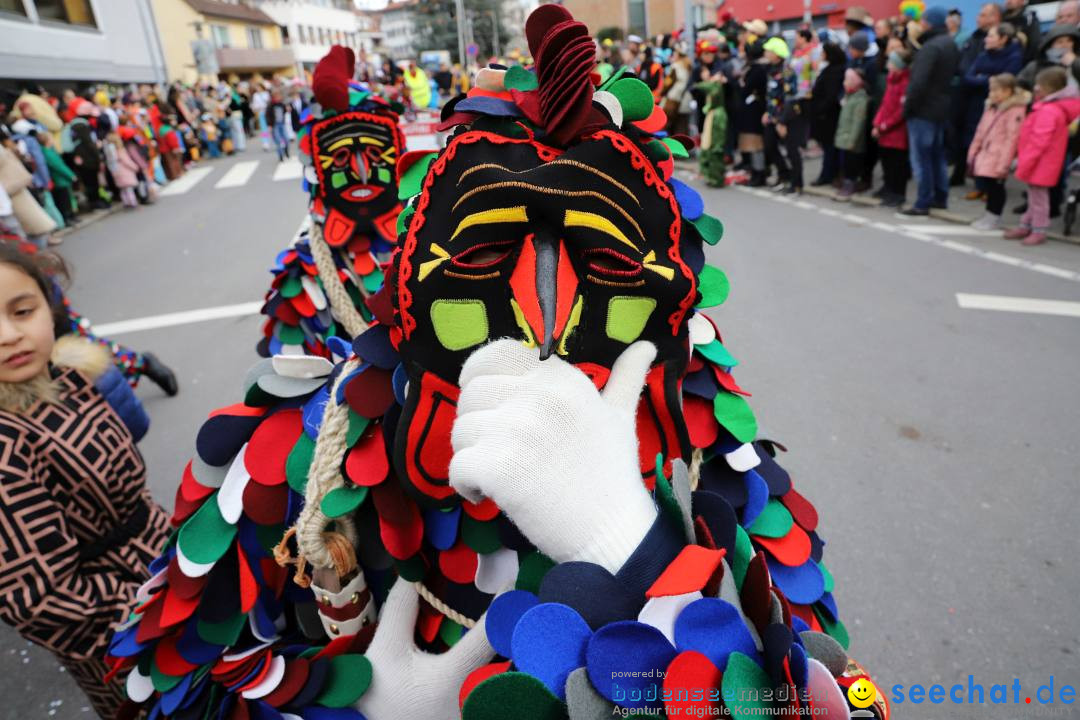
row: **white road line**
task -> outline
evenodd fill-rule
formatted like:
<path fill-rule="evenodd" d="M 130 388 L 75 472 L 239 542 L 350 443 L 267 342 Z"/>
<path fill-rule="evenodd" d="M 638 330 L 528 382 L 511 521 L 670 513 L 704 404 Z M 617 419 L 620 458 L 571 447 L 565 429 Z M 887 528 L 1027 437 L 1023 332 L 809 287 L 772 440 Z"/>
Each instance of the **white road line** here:
<path fill-rule="evenodd" d="M 1080 302 L 1006 296 L 956 293 L 957 304 L 964 309 L 989 310 L 995 311 L 1038 314 L 1073 317 L 1080 317 Z"/>
<path fill-rule="evenodd" d="M 207 308 L 138 318 L 93 326 L 94 333 L 103 336 L 109 336 L 219 319 L 258 314 L 263 305 L 262 301 Z"/>
<path fill-rule="evenodd" d="M 936 237 L 935 234 L 997 236 L 999 231 L 979 231 L 969 226 L 961 226 L 935 225 L 923 223 L 916 224 L 894 225 L 871 221 L 863 216 L 841 212 L 834 209 L 802 201 L 793 204 L 798 207 L 815 211 L 821 215 L 869 225 L 874 228 L 957 252 L 986 259 L 991 261 L 1074 282 L 1080 282 L 1080 272 L 1070 270 L 1011 256 L 961 243 L 950 239 Z M 738 191 L 771 199 L 777 199 L 771 194 L 740 186 L 734 186 Z"/>
<path fill-rule="evenodd" d="M 242 186 L 248 182 L 254 173 L 258 165 L 258 160 L 252 161 L 243 161 L 235 163 L 214 186 L 217 189 Z"/>
<path fill-rule="evenodd" d="M 968 225 L 953 224 L 943 225 L 915 224 L 900 225 L 903 230 L 906 230 L 935 235 L 962 235 L 985 236 L 1001 236 L 1001 230 L 980 230 Z"/>
<path fill-rule="evenodd" d="M 184 194 L 190 190 L 212 172 L 213 168 L 208 166 L 198 167 L 188 171 L 178 179 L 172 181 L 164 187 L 158 195 L 167 196 Z"/>
<path fill-rule="evenodd" d="M 295 159 L 290 159 L 277 165 L 272 177 L 273 181 L 293 180 L 301 178 L 303 174 L 303 166 L 299 160 Z"/>

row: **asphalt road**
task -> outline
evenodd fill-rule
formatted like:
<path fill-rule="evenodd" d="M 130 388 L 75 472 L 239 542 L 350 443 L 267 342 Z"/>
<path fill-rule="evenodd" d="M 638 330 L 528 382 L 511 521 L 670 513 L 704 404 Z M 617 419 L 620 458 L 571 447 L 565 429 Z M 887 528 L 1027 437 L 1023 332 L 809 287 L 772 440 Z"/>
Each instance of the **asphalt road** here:
<path fill-rule="evenodd" d="M 1024 707 L 1023 699 L 1047 682 L 1080 686 L 1080 571 L 1076 562 L 1080 408 L 1076 361 L 1080 354 L 1080 317 L 961 309 L 957 292 L 1080 302 L 1080 247 L 1055 244 L 1031 249 L 931 221 L 900 220 L 881 210 L 843 206 L 817 197 L 785 202 L 767 192 L 704 190 L 708 209 L 726 224 L 726 236 L 707 256 L 732 278 L 730 300 L 713 313 L 733 354 L 742 362 L 736 371 L 740 385 L 749 390 L 764 431 L 791 450 L 784 459 L 800 490 L 818 505 L 840 611 L 853 637 L 852 651 L 883 687 L 967 683 L 969 674 L 990 693 L 991 685 L 1022 682 L 1021 705 L 893 705 L 895 718 L 986 718 L 1069 717 L 1070 707 Z M 295 181 L 273 180 L 274 159 L 251 149 L 239 162 L 259 161 L 244 185 L 214 188 L 235 160 L 219 161 L 190 191 L 163 198 L 153 207 L 115 214 L 68 237 L 61 249 L 76 271 L 70 298 L 97 324 L 259 300 L 274 256 L 292 236 L 305 210 Z M 154 421 L 142 446 L 155 496 L 168 507 L 199 424 L 211 408 L 234 401 L 260 331 L 257 317 L 243 316 L 119 334 L 117 339 L 139 349 L 151 349 L 178 371 L 183 391 L 171 400 L 147 382 L 137 389 Z M 89 709 L 52 659 L 2 628 L 0 642 L 0 717 L 25 719 L 90 715 Z"/>

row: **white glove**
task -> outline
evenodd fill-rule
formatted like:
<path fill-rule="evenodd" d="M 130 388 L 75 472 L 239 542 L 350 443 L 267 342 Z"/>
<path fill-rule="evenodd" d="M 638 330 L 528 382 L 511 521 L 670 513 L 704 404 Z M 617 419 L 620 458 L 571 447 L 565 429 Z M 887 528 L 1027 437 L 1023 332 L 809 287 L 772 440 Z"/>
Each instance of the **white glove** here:
<path fill-rule="evenodd" d="M 420 600 L 413 584 L 399 578 L 389 592 L 373 639 L 365 655 L 371 662 L 374 671 L 371 685 L 355 706 L 369 720 L 413 720 L 420 718 L 435 720 L 456 720 L 460 718 L 458 703 L 460 689 L 468 674 L 493 659 L 494 652 L 487 640 L 484 615 L 449 651 L 439 655 L 427 653 L 416 647 L 414 637 Z"/>
<path fill-rule="evenodd" d="M 602 394 L 583 372 L 555 356 L 540 362 L 538 350 L 527 348 L 518 341 L 503 338 L 478 350 L 464 364 L 460 378 L 461 391 L 452 432 L 453 456 L 448 480 L 457 492 L 474 503 L 484 496 L 492 499 L 536 547 L 557 562 L 589 561 L 616 573 L 641 542 L 656 518 L 656 507 L 640 476 L 635 426 L 636 410 L 644 380 L 657 351 L 650 342 L 637 342 L 625 350 L 615 364 Z"/>

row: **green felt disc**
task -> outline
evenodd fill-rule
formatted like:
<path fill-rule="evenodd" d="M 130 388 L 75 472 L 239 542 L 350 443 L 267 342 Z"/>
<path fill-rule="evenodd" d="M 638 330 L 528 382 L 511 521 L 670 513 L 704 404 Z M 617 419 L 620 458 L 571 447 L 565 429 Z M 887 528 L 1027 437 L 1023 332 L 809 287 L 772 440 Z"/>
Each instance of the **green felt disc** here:
<path fill-rule="evenodd" d="M 179 546 L 185 557 L 195 563 L 202 564 L 214 563 L 228 550 L 237 532 L 236 526 L 230 524 L 222 517 L 217 500 L 216 491 L 205 499 L 202 505 L 180 529 Z"/>
<path fill-rule="evenodd" d="M 314 702 L 325 707 L 342 708 L 350 705 L 358 700 L 368 688 L 372 679 L 372 664 L 365 656 L 358 654 L 343 654 L 330 659 L 330 669 L 322 690 Z"/>
<path fill-rule="evenodd" d="M 276 334 L 281 342 L 288 345 L 298 345 L 303 343 L 305 339 L 303 331 L 297 326 L 288 325 L 280 321 L 276 326 Z"/>
<path fill-rule="evenodd" d="M 772 702 L 763 698 L 771 696 L 772 682 L 769 676 L 754 660 L 739 652 L 732 652 L 723 671 L 722 690 L 724 701 L 733 716 L 742 716 L 749 717 L 766 716 L 772 710 Z"/>
<path fill-rule="evenodd" d="M 722 239 L 724 228 L 722 223 L 716 218 L 710 215 L 704 213 L 696 219 L 690 221 L 705 242 L 711 245 L 715 245 Z"/>
<path fill-rule="evenodd" d="M 793 518 L 785 506 L 779 500 L 770 499 L 761 513 L 749 529 L 749 533 L 769 538 L 780 538 L 785 536 L 791 529 L 793 522 Z"/>
<path fill-rule="evenodd" d="M 508 90 L 514 89 L 525 92 L 535 90 L 538 86 L 538 80 L 535 74 L 526 70 L 525 68 L 519 65 L 513 65 L 506 72 L 503 79 L 504 87 Z"/>
<path fill-rule="evenodd" d="M 200 639 L 208 643 L 225 646 L 232 646 L 237 642 L 242 632 L 248 625 L 248 618 L 246 613 L 238 613 L 231 618 L 219 623 L 208 623 L 197 619 L 197 631 Z"/>
<path fill-rule="evenodd" d="M 482 299 L 442 299 L 434 301 L 430 308 L 430 316 L 437 340 L 447 349 L 454 351 L 461 350 L 481 344 L 488 339 L 489 329 L 486 305 Z"/>
<path fill-rule="evenodd" d="M 669 149 L 673 157 L 686 159 L 690 157 L 684 145 L 679 141 L 669 137 L 670 138 L 664 138 L 662 141 Z"/>
<path fill-rule="evenodd" d="M 830 572 L 824 564 L 823 562 L 818 562 L 817 565 L 824 578 L 824 592 L 831 593 L 834 589 L 834 579 Z"/>
<path fill-rule="evenodd" d="M 399 185 L 399 199 L 405 200 L 420 193 L 423 181 L 426 176 L 429 166 L 434 160 L 437 153 L 433 152 L 427 156 L 418 160 L 407 169 L 402 175 Z"/>
<path fill-rule="evenodd" d="M 754 553 L 752 543 L 749 536 L 740 525 L 736 525 L 736 537 L 734 557 L 731 564 L 737 588 L 741 591 L 749 563 Z"/>
<path fill-rule="evenodd" d="M 362 277 L 362 283 L 367 291 L 370 293 L 375 293 L 382 287 L 384 280 L 384 275 L 382 269 L 377 266 L 371 273 Z"/>
<path fill-rule="evenodd" d="M 705 357 L 705 358 L 722 367 L 733 367 L 737 365 L 739 361 L 734 358 L 720 342 L 717 338 L 705 345 L 695 346 L 695 350 Z"/>
<path fill-rule="evenodd" d="M 610 339 L 629 344 L 637 340 L 643 331 L 657 303 L 655 298 L 632 296 L 615 296 L 609 299 L 605 332 Z"/>
<path fill-rule="evenodd" d="M 672 153 L 669 147 L 659 140 L 651 140 L 645 146 L 646 152 L 650 158 L 657 162 L 664 162 L 672 157 Z"/>
<path fill-rule="evenodd" d="M 721 390 L 713 399 L 714 416 L 738 441 L 745 443 L 751 442 L 757 437 L 757 423 L 753 412 L 746 400 L 741 396 Z"/>
<path fill-rule="evenodd" d="M 719 269 L 710 265 L 705 265 L 699 275 L 699 290 L 702 296 L 696 307 L 701 308 L 708 308 L 721 305 L 727 298 L 730 290 L 730 286 L 727 276 Z"/>
<path fill-rule="evenodd" d="M 480 554 L 490 554 L 501 548 L 502 544 L 499 537 L 496 521 L 480 521 L 470 516 L 466 513 L 461 513 L 461 538 L 469 548 Z"/>
<path fill-rule="evenodd" d="M 301 434 L 287 457 L 286 468 L 286 479 L 291 489 L 299 494 L 304 496 L 309 469 L 313 458 L 315 443 L 305 432 Z"/>
<path fill-rule="evenodd" d="M 510 716 L 518 720 L 565 720 L 567 716 L 566 707 L 541 681 L 531 675 L 518 672 L 505 672 L 487 679 L 476 686 L 468 696 L 462 709 L 462 720 L 504 720 Z"/>
<path fill-rule="evenodd" d="M 533 551 L 523 556 L 519 552 L 519 569 L 515 589 L 528 591 L 537 594 L 544 576 L 555 564 L 551 559 L 537 551 Z"/>
<path fill-rule="evenodd" d="M 310 659 L 319 653 L 325 646 L 314 646 L 309 648 L 308 648 L 301 652 L 298 657 L 306 659 Z"/>
<path fill-rule="evenodd" d="M 452 647 L 462 638 L 462 626 L 449 618 L 444 617 L 441 623 L 439 631 L 440 638 L 449 646 Z"/>
<path fill-rule="evenodd" d="M 850 638 L 845 625 L 840 620 L 832 621 L 820 607 L 820 603 L 816 603 L 812 606 L 815 614 L 825 632 L 837 641 L 846 651 L 849 647 L 850 643 Z"/>
<path fill-rule="evenodd" d="M 658 453 L 656 467 L 656 480 L 654 490 L 654 497 L 662 510 L 676 526 L 681 527 L 683 523 L 682 511 L 675 496 L 671 483 L 662 473 L 663 461 L 663 455 Z"/>
<path fill-rule="evenodd" d="M 362 504 L 369 492 L 369 488 L 365 486 L 347 486 L 333 489 L 323 497 L 320 506 L 321 510 L 327 517 L 336 518 L 351 513 Z"/>
<path fill-rule="evenodd" d="M 394 560 L 395 568 L 399 576 L 409 582 L 418 582 L 424 579 L 427 567 L 421 554 L 418 553 L 412 557 L 405 560 Z"/>
<path fill-rule="evenodd" d="M 303 292 L 303 287 L 301 281 L 296 277 L 288 277 L 282 284 L 280 288 L 280 294 L 287 298 L 293 298 Z"/>
<path fill-rule="evenodd" d="M 354 447 L 369 424 L 370 420 L 349 409 L 349 420 L 348 429 L 346 435 L 346 446 L 350 448 Z"/>
<path fill-rule="evenodd" d="M 631 122 L 647 119 L 652 112 L 654 104 L 652 92 L 646 84 L 637 78 L 624 77 L 611 84 L 606 90 L 617 97 L 623 110 L 624 121 Z"/>

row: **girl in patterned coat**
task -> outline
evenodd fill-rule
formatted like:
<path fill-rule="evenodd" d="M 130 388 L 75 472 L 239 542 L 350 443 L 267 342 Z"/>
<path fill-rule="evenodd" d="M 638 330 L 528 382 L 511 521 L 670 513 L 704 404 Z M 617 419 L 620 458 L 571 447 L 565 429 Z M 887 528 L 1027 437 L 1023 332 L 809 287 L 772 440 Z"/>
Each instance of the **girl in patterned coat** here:
<path fill-rule="evenodd" d="M 106 680 L 104 653 L 110 631 L 119 625 L 168 534 L 168 516 L 151 498 L 146 486 L 146 468 L 130 432 L 93 382 L 111 365 L 107 351 L 85 339 L 73 336 L 55 340 L 57 333 L 67 331 L 67 315 L 55 297 L 46 255 L 27 255 L 9 244 L 0 244 L 0 618 L 27 639 L 52 651 L 86 693 L 100 716 L 112 718 L 125 697 L 120 683 Z"/>

